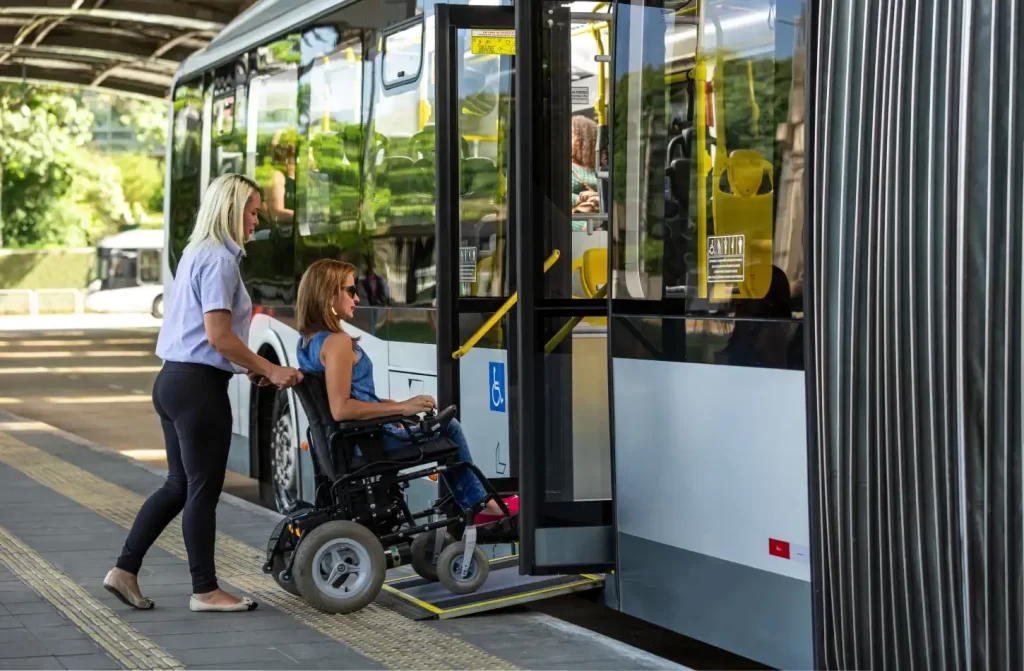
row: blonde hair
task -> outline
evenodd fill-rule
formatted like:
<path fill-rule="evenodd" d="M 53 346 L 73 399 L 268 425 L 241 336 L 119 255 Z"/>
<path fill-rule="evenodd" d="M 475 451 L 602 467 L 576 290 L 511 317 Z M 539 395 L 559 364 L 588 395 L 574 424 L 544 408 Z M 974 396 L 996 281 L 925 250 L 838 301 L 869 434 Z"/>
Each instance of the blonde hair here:
<path fill-rule="evenodd" d="M 571 120 L 572 137 L 571 152 L 571 163 L 593 170 L 596 170 L 596 157 L 598 126 L 596 122 L 582 115 L 574 115 Z"/>
<path fill-rule="evenodd" d="M 244 175 L 228 173 L 217 178 L 210 184 L 204 196 L 197 215 L 195 225 L 190 235 L 188 247 L 192 248 L 207 243 L 214 243 L 223 246 L 229 238 L 244 251 L 245 234 L 244 227 L 244 214 L 245 208 L 252 196 L 260 191 L 258 184 Z"/>
<path fill-rule="evenodd" d="M 334 259 L 320 259 L 311 264 L 304 273 L 300 281 L 297 294 L 296 328 L 302 336 L 307 337 L 322 331 L 343 332 L 340 318 L 333 314 L 333 304 L 335 299 L 342 290 L 348 277 L 355 278 L 356 268 L 352 264 Z"/>

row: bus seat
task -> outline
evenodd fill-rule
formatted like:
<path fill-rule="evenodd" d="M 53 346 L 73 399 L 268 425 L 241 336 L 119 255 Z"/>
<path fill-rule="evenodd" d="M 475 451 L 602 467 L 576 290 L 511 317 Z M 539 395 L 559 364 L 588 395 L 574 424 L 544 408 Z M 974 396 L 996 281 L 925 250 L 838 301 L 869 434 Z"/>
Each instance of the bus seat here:
<path fill-rule="evenodd" d="M 492 159 L 485 157 L 473 157 L 464 159 L 462 164 L 464 193 L 473 195 L 477 197 L 486 196 L 494 197 L 497 193 L 498 177 L 496 164 Z"/>
<path fill-rule="evenodd" d="M 580 279 L 586 298 L 594 298 L 601 287 L 607 283 L 607 265 L 608 261 L 607 248 L 596 247 L 585 250 L 581 258 L 574 262 L 572 269 L 580 272 Z"/>
<path fill-rule="evenodd" d="M 725 161 L 725 171 L 716 170 L 717 179 L 713 179 L 713 226 L 715 236 L 744 235 L 745 276 L 743 282 L 714 284 L 712 295 L 713 300 L 744 299 L 760 299 L 766 295 L 772 281 L 771 270 L 772 262 L 774 189 L 772 164 L 762 158 L 761 153 L 755 150 L 735 150 Z"/>

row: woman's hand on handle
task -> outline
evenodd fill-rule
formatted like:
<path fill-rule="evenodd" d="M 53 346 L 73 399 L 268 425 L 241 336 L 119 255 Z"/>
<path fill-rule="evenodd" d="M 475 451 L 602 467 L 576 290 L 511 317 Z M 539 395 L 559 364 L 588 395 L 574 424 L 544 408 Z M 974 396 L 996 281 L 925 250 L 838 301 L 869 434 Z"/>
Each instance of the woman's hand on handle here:
<path fill-rule="evenodd" d="M 302 381 L 303 377 L 301 372 L 295 368 L 278 366 L 274 366 L 268 377 L 271 383 L 281 389 L 289 388 L 298 384 Z"/>
<path fill-rule="evenodd" d="M 435 399 L 428 395 L 418 395 L 402 403 L 403 414 L 408 415 L 414 415 L 434 409 L 437 405 Z"/>

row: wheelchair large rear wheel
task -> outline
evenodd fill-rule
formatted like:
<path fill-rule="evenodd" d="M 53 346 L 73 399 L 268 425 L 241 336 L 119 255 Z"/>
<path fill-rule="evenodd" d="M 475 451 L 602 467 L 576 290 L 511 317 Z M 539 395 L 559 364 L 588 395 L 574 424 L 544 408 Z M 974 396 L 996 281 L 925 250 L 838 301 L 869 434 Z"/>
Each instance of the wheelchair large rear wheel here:
<path fill-rule="evenodd" d="M 348 614 L 359 610 L 374 600 L 381 590 L 386 574 L 384 550 L 380 542 L 369 529 L 352 521 L 332 521 L 319 526 L 308 534 L 298 546 L 293 568 L 294 580 L 302 597 L 319 610 L 333 614 Z"/>
<path fill-rule="evenodd" d="M 437 565 L 438 577 L 439 582 L 449 591 L 458 594 L 467 594 L 475 592 L 486 582 L 489 574 L 489 562 L 485 552 L 477 545 L 470 556 L 470 560 L 466 575 L 462 577 L 462 569 L 466 546 L 462 539 L 445 548 L 439 556 Z"/>
<path fill-rule="evenodd" d="M 434 560 L 434 540 L 436 536 L 436 531 L 431 530 L 419 534 L 413 541 L 410 548 L 411 554 L 411 564 L 416 573 L 427 580 L 438 581 L 437 565 Z M 444 532 L 441 550 L 456 541 L 449 533 Z"/>

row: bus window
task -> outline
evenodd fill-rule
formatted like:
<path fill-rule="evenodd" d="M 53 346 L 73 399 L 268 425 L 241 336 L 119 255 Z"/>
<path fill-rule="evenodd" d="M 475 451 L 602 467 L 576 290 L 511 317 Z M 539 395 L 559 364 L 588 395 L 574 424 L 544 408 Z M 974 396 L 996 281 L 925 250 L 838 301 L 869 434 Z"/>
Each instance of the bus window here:
<path fill-rule="evenodd" d="M 802 185 L 803 63 L 801 2 L 789 2 L 708 0 L 679 8 L 653 5 L 632 10 L 623 17 L 642 38 L 635 41 L 626 26 L 620 26 L 615 87 L 621 111 L 616 120 L 615 185 L 620 212 L 616 212 L 613 297 L 620 300 L 673 301 L 667 312 L 767 319 L 790 319 L 802 311 Z"/>
<path fill-rule="evenodd" d="M 235 65 L 219 69 L 214 75 L 212 89 L 206 93 L 212 97 L 211 130 L 211 180 L 226 173 L 245 173 L 244 165 L 246 137 L 245 130 L 247 106 L 246 93 L 246 71 L 243 59 Z"/>
<path fill-rule="evenodd" d="M 142 283 L 159 283 L 161 280 L 160 263 L 161 262 L 159 250 L 146 249 L 139 252 L 139 281 Z"/>
<path fill-rule="evenodd" d="M 288 227 L 294 220 L 296 185 L 296 163 L 298 144 L 297 93 L 297 66 L 299 59 L 298 36 L 294 35 L 260 49 L 261 74 L 253 79 L 250 90 L 251 107 L 250 116 L 255 119 L 255 179 L 261 186 L 266 217 L 262 218 L 254 234 L 254 241 L 267 238 L 272 227 Z"/>
<path fill-rule="evenodd" d="M 422 61 L 424 24 L 421 18 L 408 27 L 401 28 L 394 32 L 389 32 L 384 36 L 383 71 L 383 82 L 386 87 L 396 86 L 400 84 L 416 80 L 420 73 Z"/>
<path fill-rule="evenodd" d="M 202 90 L 199 80 L 178 85 L 173 95 L 173 121 L 170 164 L 169 220 L 168 224 L 169 240 L 169 264 L 172 274 L 187 243 L 199 205 L 201 158 L 201 141 L 203 128 L 202 113 Z"/>
<path fill-rule="evenodd" d="M 308 75 L 309 107 L 309 128 L 301 203 L 302 213 L 300 231 L 302 236 L 356 229 L 358 222 L 363 163 L 365 128 L 363 122 L 363 30 L 339 27 L 329 27 L 336 38 L 338 47 L 330 53 L 316 58 Z M 320 33 L 329 28 L 319 28 Z"/>

